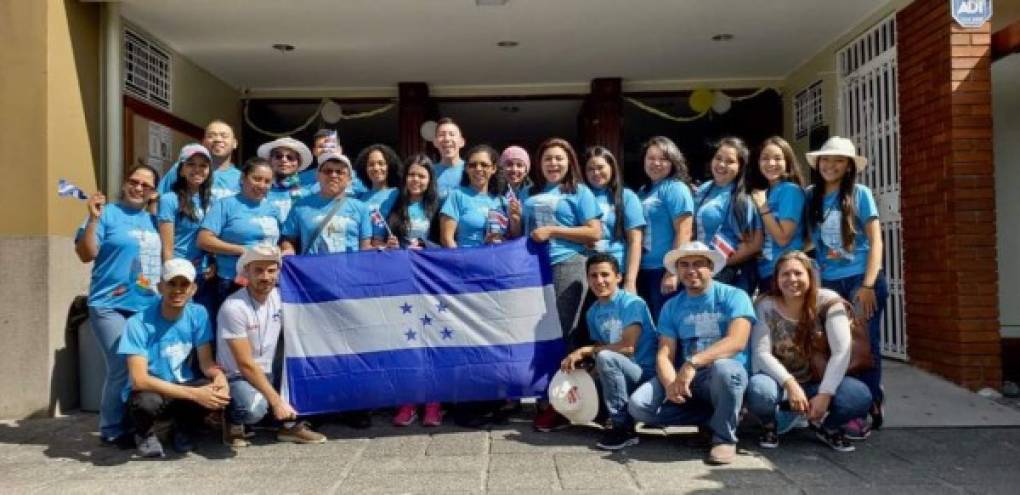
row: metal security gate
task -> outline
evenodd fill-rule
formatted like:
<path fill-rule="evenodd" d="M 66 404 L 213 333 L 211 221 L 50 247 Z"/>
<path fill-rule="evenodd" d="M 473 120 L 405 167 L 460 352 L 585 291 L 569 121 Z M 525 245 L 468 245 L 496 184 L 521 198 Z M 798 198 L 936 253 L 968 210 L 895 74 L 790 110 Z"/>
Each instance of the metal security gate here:
<path fill-rule="evenodd" d="M 902 222 L 900 210 L 900 153 L 898 108 L 896 30 L 895 15 L 892 15 L 842 49 L 838 54 L 840 134 L 854 141 L 860 153 L 870 160 L 861 181 L 873 189 L 879 209 L 885 249 L 883 259 L 884 271 L 888 280 L 890 296 L 882 325 L 882 352 L 884 356 L 907 360 L 907 348 L 904 300 L 902 237 Z"/>

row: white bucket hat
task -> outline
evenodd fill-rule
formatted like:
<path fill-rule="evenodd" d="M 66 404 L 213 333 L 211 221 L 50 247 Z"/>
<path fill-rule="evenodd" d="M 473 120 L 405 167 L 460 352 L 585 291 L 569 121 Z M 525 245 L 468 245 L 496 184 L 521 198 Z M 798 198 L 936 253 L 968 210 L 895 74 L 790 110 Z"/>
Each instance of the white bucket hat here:
<path fill-rule="evenodd" d="M 868 161 L 865 157 L 857 155 L 855 146 L 851 140 L 838 136 L 833 136 L 826 141 L 819 150 L 806 153 L 807 162 L 811 168 L 816 168 L 818 156 L 843 156 L 852 159 L 855 164 L 856 171 L 861 172 L 866 166 Z"/>
<path fill-rule="evenodd" d="M 665 268 L 672 274 L 677 275 L 676 263 L 678 259 L 690 256 L 701 256 L 709 259 L 712 263 L 713 276 L 717 274 L 725 268 L 726 264 L 726 257 L 721 253 L 711 248 L 699 241 L 692 241 L 682 245 L 678 248 L 670 251 L 665 255 L 663 262 Z"/>
<path fill-rule="evenodd" d="M 559 370 L 552 379 L 549 386 L 548 393 L 550 403 L 555 410 L 565 417 L 573 424 L 587 424 L 594 420 L 597 414 L 599 406 L 599 399 L 595 384 L 591 376 L 585 370 L 577 370 L 566 372 Z"/>
<path fill-rule="evenodd" d="M 272 261 L 280 264 L 282 260 L 280 249 L 276 246 L 265 244 L 261 244 L 248 248 L 246 248 L 244 252 L 239 258 L 236 264 L 236 273 L 243 274 L 246 266 L 252 262 L 261 261 Z"/>
<path fill-rule="evenodd" d="M 260 145 L 257 150 L 257 155 L 261 158 L 269 160 L 273 150 L 277 148 L 288 148 L 298 153 L 300 157 L 300 161 L 299 172 L 304 170 L 311 165 L 313 159 L 312 154 L 308 147 L 302 142 L 290 137 L 283 137 Z"/>

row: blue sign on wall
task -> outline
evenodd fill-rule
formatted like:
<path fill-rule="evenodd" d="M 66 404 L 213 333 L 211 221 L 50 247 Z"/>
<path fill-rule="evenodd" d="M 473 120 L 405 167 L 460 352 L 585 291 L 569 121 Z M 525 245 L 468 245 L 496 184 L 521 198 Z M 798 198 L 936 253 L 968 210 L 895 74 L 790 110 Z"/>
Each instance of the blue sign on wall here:
<path fill-rule="evenodd" d="M 963 28 L 978 28 L 992 18 L 992 0 L 951 0 L 951 6 L 952 16 Z"/>

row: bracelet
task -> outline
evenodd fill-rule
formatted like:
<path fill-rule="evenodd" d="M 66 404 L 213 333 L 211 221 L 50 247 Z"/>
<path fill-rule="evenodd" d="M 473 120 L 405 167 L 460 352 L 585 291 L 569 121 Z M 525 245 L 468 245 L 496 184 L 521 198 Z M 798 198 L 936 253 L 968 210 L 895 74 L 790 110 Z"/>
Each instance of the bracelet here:
<path fill-rule="evenodd" d="M 874 284 L 868 285 L 863 284 L 860 286 L 863 290 L 864 289 L 874 290 L 875 288 Z"/>
<path fill-rule="evenodd" d="M 773 213 L 771 210 L 767 210 L 765 211 L 759 211 L 759 214 L 763 217 L 769 215 Z"/>

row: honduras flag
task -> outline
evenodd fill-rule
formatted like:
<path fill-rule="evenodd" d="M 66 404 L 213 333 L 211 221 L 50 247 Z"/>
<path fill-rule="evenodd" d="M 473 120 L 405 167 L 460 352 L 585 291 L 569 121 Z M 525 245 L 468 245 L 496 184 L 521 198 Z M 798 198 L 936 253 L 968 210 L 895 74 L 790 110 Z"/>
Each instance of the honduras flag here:
<path fill-rule="evenodd" d="M 284 395 L 302 415 L 430 402 L 457 402 L 543 395 L 565 352 L 555 301 L 547 246 L 520 239 L 501 244 L 461 249 L 367 251 L 319 256 L 291 256 L 284 259 L 280 285 L 284 317 L 285 347 Z"/>

